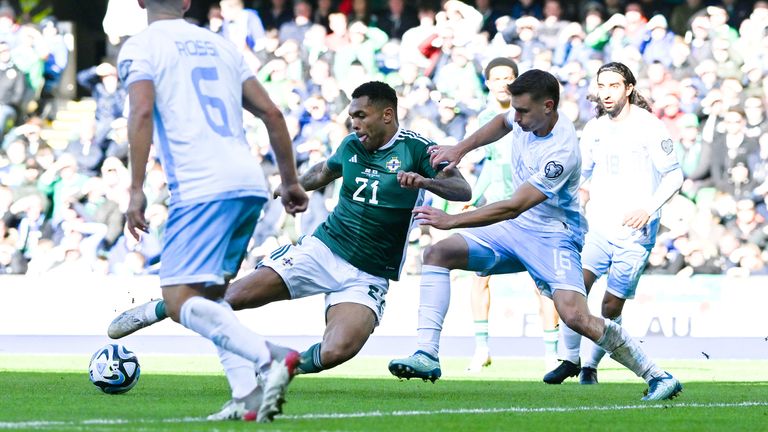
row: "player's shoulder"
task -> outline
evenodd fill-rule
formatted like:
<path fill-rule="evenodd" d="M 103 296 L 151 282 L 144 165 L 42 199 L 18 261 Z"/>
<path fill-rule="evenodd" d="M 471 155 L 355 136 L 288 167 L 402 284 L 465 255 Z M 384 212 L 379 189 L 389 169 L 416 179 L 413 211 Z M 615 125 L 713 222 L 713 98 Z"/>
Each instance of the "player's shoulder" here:
<path fill-rule="evenodd" d="M 633 122 L 644 127 L 665 127 L 664 122 L 651 112 L 646 109 L 639 106 L 635 105 L 631 111 L 632 115 L 631 117 Z"/>
<path fill-rule="evenodd" d="M 425 148 L 436 144 L 435 142 L 428 138 L 422 135 L 417 132 L 407 129 L 399 129 L 395 138 L 395 144 L 400 144 L 401 143 L 416 150 L 424 149 Z"/>

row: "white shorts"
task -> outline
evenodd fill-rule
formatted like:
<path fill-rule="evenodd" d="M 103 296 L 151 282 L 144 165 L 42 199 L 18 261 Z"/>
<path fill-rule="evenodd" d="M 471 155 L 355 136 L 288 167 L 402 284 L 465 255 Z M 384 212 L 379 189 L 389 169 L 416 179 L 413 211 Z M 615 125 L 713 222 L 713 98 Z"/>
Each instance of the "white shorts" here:
<path fill-rule="evenodd" d="M 512 219 L 487 226 L 467 229 L 457 232 L 467 241 L 469 252 L 467 270 L 474 271 L 483 276 L 528 271 L 542 294 L 551 298 L 554 290 L 560 289 L 578 292 L 586 296 L 580 257 L 581 244 L 568 233 L 533 232 L 521 227 Z"/>
<path fill-rule="evenodd" d="M 587 233 L 585 246 L 582 252 L 582 262 L 583 268 L 591 272 L 598 278 L 607 273 L 608 277 L 606 290 L 615 296 L 622 299 L 634 299 L 639 279 L 647 263 L 653 243 L 646 244 L 629 240 L 617 240 L 611 241 L 594 230 Z"/>
<path fill-rule="evenodd" d="M 292 299 L 301 298 L 319 294 L 325 294 L 326 311 L 332 306 L 341 303 L 357 303 L 368 307 L 375 313 L 377 326 L 382 319 L 385 305 L 385 297 L 388 290 L 389 279 L 372 275 L 355 267 L 331 251 L 323 242 L 312 236 L 305 236 L 300 239 L 298 245 L 287 245 L 277 248 L 262 260 L 258 265 L 270 267 L 278 273 L 286 284 Z"/>

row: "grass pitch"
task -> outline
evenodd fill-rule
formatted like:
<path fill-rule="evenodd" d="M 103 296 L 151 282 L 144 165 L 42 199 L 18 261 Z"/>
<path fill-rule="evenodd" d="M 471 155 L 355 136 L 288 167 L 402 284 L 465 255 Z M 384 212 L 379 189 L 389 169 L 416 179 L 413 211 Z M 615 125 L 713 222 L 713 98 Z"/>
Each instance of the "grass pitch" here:
<path fill-rule="evenodd" d="M 0 430 L 113 431 L 199 431 L 278 430 L 285 431 L 328 430 L 338 431 L 529 430 L 535 431 L 626 430 L 691 431 L 767 430 L 768 420 L 768 361 L 666 361 L 661 363 L 683 381 L 685 389 L 678 399 L 653 404 L 639 401 L 646 384 L 615 363 L 606 360 L 600 370 L 600 386 L 579 386 L 574 379 L 559 386 L 547 386 L 540 381 L 543 371 L 541 360 L 515 359 L 495 359 L 493 365 L 477 375 L 467 375 L 462 371 L 468 359 L 443 359 L 444 378 L 434 384 L 417 380 L 399 381 L 386 372 L 387 358 L 359 358 L 339 368 L 313 376 L 298 376 L 290 386 L 283 415 L 268 425 L 239 422 L 205 422 L 203 418 L 229 399 L 228 387 L 215 358 L 200 356 L 141 356 L 142 375 L 136 388 L 123 395 L 104 395 L 88 381 L 86 356 L 28 356 L 0 355 Z"/>

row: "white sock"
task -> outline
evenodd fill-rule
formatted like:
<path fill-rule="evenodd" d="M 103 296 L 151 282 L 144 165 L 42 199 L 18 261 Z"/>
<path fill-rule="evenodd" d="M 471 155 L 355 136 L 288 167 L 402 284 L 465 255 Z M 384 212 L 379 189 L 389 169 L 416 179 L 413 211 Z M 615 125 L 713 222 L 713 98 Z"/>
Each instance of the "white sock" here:
<path fill-rule="evenodd" d="M 440 335 L 445 316 L 447 313 L 450 301 L 450 282 L 449 269 L 425 264 L 422 268 L 422 275 L 420 285 L 420 301 L 417 333 L 418 349 L 438 358 Z"/>
<path fill-rule="evenodd" d="M 582 366 L 591 368 L 596 369 L 599 363 L 606 353 L 606 351 L 587 338 L 584 338 L 584 342 L 587 346 L 589 354 Z M 621 315 L 612 320 L 612 321 L 621 326 L 622 320 Z"/>
<path fill-rule="evenodd" d="M 264 338 L 249 330 L 238 321 L 233 311 L 213 301 L 197 296 L 188 299 L 182 306 L 180 312 L 180 320 L 181 324 L 212 341 L 218 347 L 232 352 L 253 362 L 259 370 L 264 370 L 272 359 Z"/>
<path fill-rule="evenodd" d="M 643 378 L 647 383 L 654 377 L 659 377 L 665 374 L 653 361 L 648 358 L 640 347 L 628 334 L 622 327 L 610 320 L 605 319 L 605 331 L 603 335 L 596 343 L 611 355 L 609 356 L 632 371 L 638 376 Z"/>
<path fill-rule="evenodd" d="M 558 354 L 559 332 L 559 328 L 557 327 L 551 330 L 543 330 L 543 340 L 545 348 L 545 357 L 548 358 L 552 357 L 557 358 Z"/>
<path fill-rule="evenodd" d="M 240 399 L 250 394 L 257 386 L 256 372 L 254 363 L 229 351 L 217 346 L 218 355 L 228 381 L 232 392 L 233 399 Z M 218 302 L 222 306 L 231 310 L 231 306 L 223 300 Z"/>
<path fill-rule="evenodd" d="M 561 322 L 560 327 L 560 331 L 562 335 L 563 343 L 562 348 L 560 351 L 560 358 L 571 362 L 575 364 L 580 364 L 580 347 L 582 336 L 566 325 L 565 323 Z"/>
<path fill-rule="evenodd" d="M 484 320 L 474 320 L 475 342 L 475 351 L 488 351 L 489 328 L 488 319 Z"/>

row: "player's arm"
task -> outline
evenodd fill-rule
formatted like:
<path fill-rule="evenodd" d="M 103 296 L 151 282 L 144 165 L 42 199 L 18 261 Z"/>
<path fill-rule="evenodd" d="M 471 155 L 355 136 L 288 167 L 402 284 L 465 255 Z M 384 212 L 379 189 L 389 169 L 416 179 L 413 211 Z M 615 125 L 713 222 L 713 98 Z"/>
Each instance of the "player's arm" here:
<path fill-rule="evenodd" d="M 322 161 L 312 166 L 303 174 L 299 178 L 299 184 L 307 191 L 316 190 L 325 186 L 342 176 L 342 171 L 334 171 L 326 161 Z M 282 195 L 282 184 L 274 192 L 274 197 L 276 198 Z"/>
<path fill-rule="evenodd" d="M 531 184 L 525 181 L 509 199 L 490 204 L 474 210 L 453 215 L 447 214 L 431 207 L 422 206 L 414 209 L 415 219 L 426 225 L 445 230 L 457 228 L 479 227 L 518 217 L 522 213 L 546 200 L 547 196 Z"/>
<path fill-rule="evenodd" d="M 130 84 L 128 88 L 129 105 L 128 130 L 129 152 L 131 172 L 130 199 L 129 206 L 126 212 L 128 232 L 139 241 L 140 237 L 139 231 L 148 232 L 148 226 L 144 216 L 146 205 L 146 197 L 143 191 L 146 170 L 153 134 L 153 113 L 155 98 L 154 83 L 150 80 L 139 80 Z"/>
<path fill-rule="evenodd" d="M 327 161 L 323 161 L 316 164 L 309 168 L 299 179 L 301 185 L 307 190 L 315 190 L 323 187 L 329 184 L 333 181 L 341 177 L 342 172 L 331 169 Z"/>
<path fill-rule="evenodd" d="M 308 198 L 304 190 L 299 184 L 291 139 L 282 113 L 270 98 L 263 86 L 254 78 L 249 78 L 242 83 L 243 107 L 266 124 L 271 147 L 274 151 L 282 183 L 281 188 L 281 195 L 283 204 L 289 215 L 306 210 Z"/>
<path fill-rule="evenodd" d="M 636 229 L 645 226 L 653 215 L 681 189 L 684 180 L 684 176 L 677 160 L 673 147 L 672 140 L 663 124 L 657 121 L 659 133 L 649 138 L 648 150 L 654 169 L 661 174 L 661 179 L 655 191 L 647 201 L 640 203 L 640 208 L 625 215 L 623 225 Z"/>
<path fill-rule="evenodd" d="M 475 149 L 496 141 L 502 138 L 512 130 L 506 119 L 507 113 L 503 113 L 496 116 L 483 126 L 468 137 L 453 146 L 436 146 L 430 152 L 430 161 L 432 166 L 436 168 L 442 164 L 447 163 L 446 168 L 454 168 L 466 154 Z"/>
<path fill-rule="evenodd" d="M 663 174 L 656 190 L 647 203 L 640 209 L 631 212 L 625 216 L 624 225 L 637 229 L 641 228 L 650 220 L 650 216 L 655 213 L 681 189 L 684 180 L 684 176 L 681 168 L 678 166 Z"/>
<path fill-rule="evenodd" d="M 439 171 L 434 178 L 427 178 L 417 173 L 401 171 L 397 173 L 397 178 L 401 187 L 409 189 L 425 189 L 447 200 L 454 201 L 469 201 L 472 197 L 472 191 L 470 186 L 456 167 Z"/>

